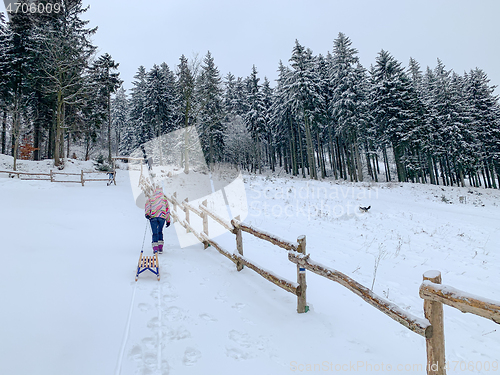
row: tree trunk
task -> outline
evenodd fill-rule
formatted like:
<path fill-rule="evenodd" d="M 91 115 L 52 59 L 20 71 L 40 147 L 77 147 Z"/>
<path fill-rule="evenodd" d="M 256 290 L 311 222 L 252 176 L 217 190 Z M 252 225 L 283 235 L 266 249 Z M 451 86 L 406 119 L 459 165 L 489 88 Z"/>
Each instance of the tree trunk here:
<path fill-rule="evenodd" d="M 306 167 L 305 164 L 304 160 L 303 151 L 302 138 L 300 133 L 300 129 L 297 130 L 299 130 L 297 136 L 298 136 L 300 153 L 301 164 L 302 174 L 303 178 L 306 178 L 305 167 Z"/>
<path fill-rule="evenodd" d="M 189 102 L 186 105 L 185 116 L 185 120 L 184 129 L 185 127 L 184 134 L 184 173 L 187 174 L 189 173 L 189 150 L 188 152 L 189 139 L 188 130 L 189 120 L 188 115 L 189 117 L 189 109 L 190 107 Z"/>
<path fill-rule="evenodd" d="M 431 183 L 431 184 L 436 185 L 437 185 L 436 180 L 436 176 L 434 172 L 434 168 L 432 159 L 430 155 L 428 153 L 427 158 L 428 167 Z"/>
<path fill-rule="evenodd" d="M 70 140 L 71 134 L 69 130 L 66 132 L 67 136 L 66 153 L 66 158 L 70 158 Z"/>
<path fill-rule="evenodd" d="M 61 165 L 61 149 L 62 119 L 62 112 L 63 100 L 61 91 L 58 91 L 57 96 L 57 102 L 56 119 L 54 139 L 55 140 L 54 151 L 54 162 L 55 166 Z"/>
<path fill-rule="evenodd" d="M 389 164 L 386 147 L 385 144 L 382 149 L 383 151 L 384 162 L 385 166 L 386 173 L 386 182 L 392 181 L 391 180 L 391 178 Z"/>
<path fill-rule="evenodd" d="M 7 112 L 4 108 L 3 114 L 2 129 L 2 134 L 1 132 L 2 137 L 1 144 L 1 153 L 4 154 L 5 154 L 6 142 L 6 135 L 7 117 Z"/>
<path fill-rule="evenodd" d="M 111 164 L 112 162 L 111 140 L 111 95 L 108 91 L 107 99 L 107 103 L 108 131 L 108 163 Z"/>
<path fill-rule="evenodd" d="M 357 166 L 358 177 L 358 181 L 363 181 L 363 172 L 362 168 L 361 155 L 357 141 L 355 140 L 354 146 L 355 154 L 355 158 Z"/>
<path fill-rule="evenodd" d="M 371 158 L 369 152 L 368 143 L 365 138 L 364 142 L 365 152 L 365 154 L 367 167 L 368 173 L 372 179 L 373 181 L 374 179 L 374 175 L 371 163 Z"/>
<path fill-rule="evenodd" d="M 314 155 L 314 148 L 312 140 L 312 136 L 309 122 L 307 116 L 304 115 L 305 128 L 306 138 L 307 159 L 309 168 L 309 173 L 310 179 L 316 179 L 317 181 L 317 176 L 316 163 Z"/>
<path fill-rule="evenodd" d="M 325 171 L 323 162 L 323 158 L 321 150 L 322 148 L 321 141 L 320 143 L 319 131 L 316 131 L 317 149 L 317 153 L 318 163 L 320 167 L 321 174 L 321 178 L 324 179 L 325 177 Z"/>
<path fill-rule="evenodd" d="M 290 113 L 288 117 L 291 135 L 290 138 L 290 154 L 292 166 L 292 174 L 295 176 L 299 175 L 298 174 L 298 170 L 297 149 L 296 151 L 297 144 L 295 134 L 293 127 L 292 119 Z"/>
<path fill-rule="evenodd" d="M 13 170 L 16 171 L 17 169 L 18 148 L 19 144 L 20 132 L 20 115 L 16 104 L 15 112 L 13 118 L 13 128 L 12 132 L 13 150 Z"/>

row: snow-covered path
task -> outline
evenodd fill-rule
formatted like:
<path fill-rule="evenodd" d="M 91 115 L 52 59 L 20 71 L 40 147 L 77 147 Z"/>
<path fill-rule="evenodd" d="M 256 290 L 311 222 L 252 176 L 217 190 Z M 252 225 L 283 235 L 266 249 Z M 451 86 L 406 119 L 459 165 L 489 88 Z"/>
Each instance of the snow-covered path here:
<path fill-rule="evenodd" d="M 165 231 L 166 247 L 161 257 L 161 282 L 151 273 L 144 273 L 135 284 L 134 277 L 146 225 L 142 211 L 135 206 L 126 173 L 119 171 L 117 186 L 106 187 L 103 182 L 84 186 L 0 178 L 1 238 L 2 271 L 0 275 L 0 374 L 18 375 L 157 374 L 275 374 L 335 372 L 335 367 L 363 373 L 372 373 L 382 365 L 403 366 L 401 373 L 424 374 L 425 356 L 424 340 L 376 310 L 342 287 L 308 272 L 308 301 L 311 311 L 306 314 L 296 314 L 296 297 L 269 283 L 248 268 L 238 273 L 234 265 L 212 248 L 204 250 L 202 244 L 180 249 L 172 226 Z M 301 234 L 308 235 L 308 251 L 313 259 L 340 270 L 369 287 L 373 279 L 374 257 L 383 249 L 384 255 L 377 274 L 374 291 L 417 315 L 422 316 L 422 300 L 417 296 L 422 272 L 434 268 L 442 270 L 444 283 L 498 300 L 498 259 L 499 221 L 496 211 L 497 191 L 480 196 L 487 206 L 447 205 L 440 202 L 440 194 L 457 195 L 450 189 L 406 184 L 403 188 L 386 189 L 369 202 L 374 207 L 368 215 L 333 218 L 317 213 L 310 220 L 298 217 L 278 220 L 265 212 L 247 218 L 248 222 L 289 240 Z M 446 308 L 445 326 L 449 361 L 498 362 L 499 333 L 493 322 Z M 295 277 L 295 266 L 287 260 L 286 252 L 244 234 L 245 256 L 291 280 Z M 275 187 L 302 186 L 305 181 L 260 180 L 261 188 L 272 192 Z M 228 250 L 234 250 L 234 235 L 228 234 L 216 239 Z M 273 197 L 270 192 L 266 202 L 283 206 L 289 202 Z M 150 252 L 148 228 L 145 252 Z M 249 189 L 256 180 L 246 181 Z M 464 373 L 450 370 L 449 374 Z"/>

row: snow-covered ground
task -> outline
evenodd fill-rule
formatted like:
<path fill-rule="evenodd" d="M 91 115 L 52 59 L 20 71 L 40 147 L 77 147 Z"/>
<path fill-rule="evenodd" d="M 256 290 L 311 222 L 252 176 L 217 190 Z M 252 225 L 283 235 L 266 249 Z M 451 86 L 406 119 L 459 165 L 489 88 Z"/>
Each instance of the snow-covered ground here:
<path fill-rule="evenodd" d="M 181 249 L 173 226 L 165 230 L 166 250 L 160 257 L 161 281 L 148 272 L 134 282 L 136 266 L 146 232 L 144 251 L 151 255 L 150 232 L 142 211 L 136 205 L 126 170 L 118 170 L 117 185 L 107 187 L 105 182 L 90 182 L 84 185 L 12 179 L 0 173 L 0 224 L 2 268 L 0 275 L 0 374 L 18 375 L 159 374 L 216 374 L 373 373 L 425 374 L 425 340 L 364 302 L 345 288 L 314 274 L 307 272 L 309 313 L 296 314 L 296 298 L 246 268 L 238 273 L 233 264 L 211 247 L 205 250 L 201 244 Z M 423 300 L 417 295 L 424 271 L 441 270 L 444 284 L 494 300 L 500 301 L 499 249 L 500 235 L 500 191 L 494 190 L 391 183 L 360 183 L 310 182 L 297 178 L 244 176 L 250 213 L 245 222 L 294 242 L 303 233 L 307 238 L 307 251 L 314 260 L 341 271 L 414 315 L 422 316 Z M 446 357 L 449 363 L 448 374 L 499 373 L 500 331 L 495 323 L 445 306 Z M 244 233 L 244 256 L 294 282 L 297 268 L 287 260 L 287 252 Z M 51 162 L 20 162 L 20 170 L 47 171 Z M 235 250 L 234 235 L 228 233 L 215 239 L 228 251 Z M 72 161 L 64 171 L 92 170 L 92 162 Z M 0 155 L 0 170 L 8 168 L 11 159 Z M 372 206 L 368 213 L 360 215 L 357 206 Z"/>

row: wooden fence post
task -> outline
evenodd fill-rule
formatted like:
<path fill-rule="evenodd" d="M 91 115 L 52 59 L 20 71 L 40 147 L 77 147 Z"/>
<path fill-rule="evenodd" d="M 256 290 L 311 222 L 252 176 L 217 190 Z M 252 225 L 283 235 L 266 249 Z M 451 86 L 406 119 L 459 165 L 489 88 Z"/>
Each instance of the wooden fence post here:
<path fill-rule="evenodd" d="M 424 312 L 425 318 L 432 324 L 432 336 L 426 339 L 427 363 L 427 375 L 446 375 L 445 362 L 445 349 L 444 326 L 443 306 L 441 302 L 432 301 L 424 299 Z M 428 280 L 437 284 L 441 284 L 441 273 L 438 271 L 428 271 L 423 274 L 423 281 Z"/>
<path fill-rule="evenodd" d="M 184 208 L 185 215 L 185 219 L 187 224 L 190 225 L 189 214 L 189 209 L 186 204 Z M 186 197 L 184 201 L 187 203 L 188 203 L 188 197 Z M 189 233 L 189 229 L 187 227 L 186 229 L 186 233 Z"/>
<path fill-rule="evenodd" d="M 297 313 L 304 313 L 308 311 L 306 299 L 306 288 L 307 290 L 306 275 L 305 269 L 297 263 L 297 282 L 300 287 L 300 294 L 297 295 Z M 306 255 L 306 235 L 301 235 L 296 239 L 299 245 L 297 251 L 302 254 Z"/>
<path fill-rule="evenodd" d="M 207 237 L 209 236 L 208 227 L 208 215 L 205 213 L 207 212 L 202 212 L 203 226 L 203 232 Z M 205 207 L 207 207 L 207 200 L 204 200 L 201 204 Z M 208 248 L 209 245 L 208 242 L 204 242 L 204 249 Z"/>
<path fill-rule="evenodd" d="M 81 183 L 83 187 L 84 185 L 84 173 L 82 169 L 81 171 Z"/>
<path fill-rule="evenodd" d="M 173 204 L 173 210 L 177 216 L 177 195 L 175 191 L 172 195 L 174 199 Z M 172 223 L 175 223 L 175 217 L 172 218 Z"/>
<path fill-rule="evenodd" d="M 236 240 L 236 245 L 238 253 L 243 256 L 243 249 L 242 230 L 239 228 L 235 228 Z M 237 261 L 236 265 L 237 269 L 237 271 L 241 271 L 244 267 L 242 263 L 238 261 Z M 239 221 L 240 220 L 240 216 L 239 215 L 234 218 Z"/>
<path fill-rule="evenodd" d="M 54 171 L 50 170 L 50 181 L 53 182 L 54 182 L 53 177 L 53 172 Z"/>

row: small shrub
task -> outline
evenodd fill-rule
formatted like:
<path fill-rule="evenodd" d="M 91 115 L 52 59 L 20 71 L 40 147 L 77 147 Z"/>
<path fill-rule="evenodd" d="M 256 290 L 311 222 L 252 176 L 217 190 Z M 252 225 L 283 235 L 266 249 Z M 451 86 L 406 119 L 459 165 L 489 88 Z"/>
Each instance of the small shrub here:
<path fill-rule="evenodd" d="M 112 170 L 111 166 L 110 166 L 106 164 L 102 164 L 98 166 L 98 170 L 100 171 L 107 172 L 113 171 Z"/>

